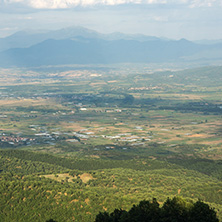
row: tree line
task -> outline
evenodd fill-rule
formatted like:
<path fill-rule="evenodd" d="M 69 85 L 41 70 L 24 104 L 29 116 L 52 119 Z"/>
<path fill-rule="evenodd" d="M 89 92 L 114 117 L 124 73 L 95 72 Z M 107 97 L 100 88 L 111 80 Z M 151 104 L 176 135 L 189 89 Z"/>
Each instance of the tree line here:
<path fill-rule="evenodd" d="M 171 199 L 169 197 L 164 203 L 161 208 L 159 204 L 155 198 L 151 201 L 145 201 L 147 200 L 141 201 L 138 205 L 134 205 L 129 211 L 127 211 L 120 209 L 116 209 L 111 213 L 104 212 L 100 212 L 96 217 L 95 222 L 219 222 L 215 210 L 209 207 L 209 205 L 199 200 L 195 203 L 187 201 L 180 197 L 175 197 Z"/>

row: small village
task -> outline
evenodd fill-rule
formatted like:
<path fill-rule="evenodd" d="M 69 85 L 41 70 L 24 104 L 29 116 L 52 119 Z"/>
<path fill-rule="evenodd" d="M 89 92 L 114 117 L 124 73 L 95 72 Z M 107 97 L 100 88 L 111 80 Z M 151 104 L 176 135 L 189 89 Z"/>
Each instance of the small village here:
<path fill-rule="evenodd" d="M 29 145 L 34 144 L 36 140 L 35 138 L 31 138 L 16 136 L 13 135 L 9 136 L 11 135 L 6 135 L 3 133 L 1 134 L 0 135 L 0 145 L 3 147 L 8 145 L 11 146 L 12 146 Z"/>
<path fill-rule="evenodd" d="M 54 145 L 58 142 L 65 141 L 69 143 L 91 144 L 91 142 L 97 139 L 102 139 L 107 142 L 104 144 L 122 145 L 126 144 L 129 146 L 142 146 L 151 140 L 153 136 L 148 134 L 144 136 L 135 135 L 131 133 L 118 133 L 115 135 L 110 135 L 109 133 L 105 134 L 101 134 L 100 130 L 103 132 L 104 128 L 98 129 L 93 129 L 92 127 L 79 130 L 80 131 L 73 131 L 65 132 L 58 128 L 53 131 L 48 129 L 45 127 L 41 127 L 38 125 L 30 125 L 28 128 L 29 130 L 34 132 L 34 134 L 30 136 L 24 136 L 15 134 L 4 132 L 1 129 L 0 136 L 0 142 L 1 146 L 6 147 L 28 146 L 38 144 L 45 144 Z M 136 126 L 135 130 L 139 131 L 143 130 L 142 127 Z M 110 149 L 107 146 L 106 149 Z"/>

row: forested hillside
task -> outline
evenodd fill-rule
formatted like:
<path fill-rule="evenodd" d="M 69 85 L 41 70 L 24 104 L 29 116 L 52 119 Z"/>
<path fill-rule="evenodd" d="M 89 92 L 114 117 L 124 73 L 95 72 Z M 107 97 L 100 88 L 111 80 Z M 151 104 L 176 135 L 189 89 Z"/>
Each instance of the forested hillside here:
<path fill-rule="evenodd" d="M 133 205 L 144 199 L 149 200 L 156 196 L 161 204 L 168 197 L 181 196 L 186 198 L 199 199 L 206 201 L 211 207 L 215 207 L 220 219 L 222 193 L 221 192 L 222 182 L 215 178 L 200 173 L 196 171 L 185 169 L 177 165 L 161 161 L 146 159 L 125 161 L 121 160 L 111 161 L 88 159 L 56 158 L 50 155 L 27 152 L 28 151 L 1 151 L 1 191 L 2 195 L 1 204 L 1 221 L 45 221 L 49 219 L 53 219 L 57 221 L 77 221 L 93 221 L 98 213 L 104 211 L 111 212 L 117 208 L 127 210 Z"/>

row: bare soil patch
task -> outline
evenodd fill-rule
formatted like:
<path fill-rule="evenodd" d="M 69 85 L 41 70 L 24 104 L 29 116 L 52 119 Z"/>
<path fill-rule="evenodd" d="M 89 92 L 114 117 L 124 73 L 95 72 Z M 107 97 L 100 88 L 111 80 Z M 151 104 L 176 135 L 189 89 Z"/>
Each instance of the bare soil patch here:
<path fill-rule="evenodd" d="M 86 183 L 90 180 L 94 179 L 91 174 L 87 173 L 83 173 L 85 174 L 79 175 L 81 180 L 82 180 L 83 183 Z"/>

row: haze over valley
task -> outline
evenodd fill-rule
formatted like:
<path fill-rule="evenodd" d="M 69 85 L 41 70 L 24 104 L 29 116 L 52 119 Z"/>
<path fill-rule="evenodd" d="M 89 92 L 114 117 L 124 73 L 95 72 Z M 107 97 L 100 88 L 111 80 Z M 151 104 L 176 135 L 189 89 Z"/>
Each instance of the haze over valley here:
<path fill-rule="evenodd" d="M 0 4 L 0 192 L 1 196 L 0 213 L 0 221 L 38 221 L 42 222 L 51 221 L 102 222 L 106 221 L 205 222 L 215 222 L 222 221 L 222 117 L 222 62 L 221 1 L 175 0 L 158 1 L 128 0 L 114 1 L 110 0 L 100 1 L 64 0 L 60 1 L 2 0 Z"/>

